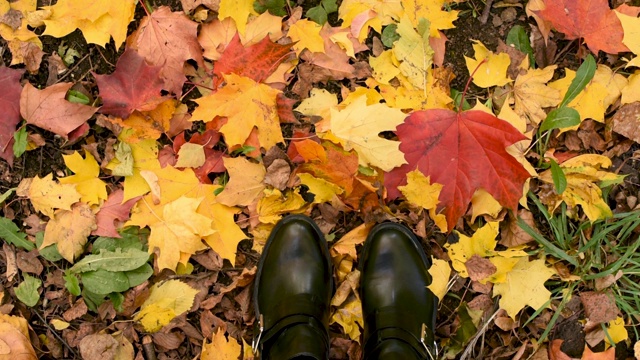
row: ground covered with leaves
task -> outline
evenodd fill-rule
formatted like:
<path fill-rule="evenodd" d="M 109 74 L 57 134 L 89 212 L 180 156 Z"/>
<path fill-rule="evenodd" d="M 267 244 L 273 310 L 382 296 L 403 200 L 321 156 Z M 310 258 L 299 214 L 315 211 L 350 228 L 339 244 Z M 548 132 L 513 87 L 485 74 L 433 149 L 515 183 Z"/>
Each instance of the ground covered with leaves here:
<path fill-rule="evenodd" d="M 250 359 L 255 320 L 251 302 L 251 286 L 262 247 L 275 223 L 286 214 L 304 213 L 316 220 L 329 242 L 337 288 L 331 307 L 331 359 L 360 359 L 362 320 L 358 291 L 358 254 L 371 226 L 387 220 L 406 224 L 419 236 L 433 261 L 431 290 L 440 298 L 436 334 L 440 358 L 525 359 L 640 359 L 640 243 L 639 180 L 640 140 L 640 34 L 640 2 L 633 0 L 400 0 L 286 1 L 282 0 L 80 1 L 0 0 L 0 237 L 3 241 L 0 253 L 0 359 Z"/>

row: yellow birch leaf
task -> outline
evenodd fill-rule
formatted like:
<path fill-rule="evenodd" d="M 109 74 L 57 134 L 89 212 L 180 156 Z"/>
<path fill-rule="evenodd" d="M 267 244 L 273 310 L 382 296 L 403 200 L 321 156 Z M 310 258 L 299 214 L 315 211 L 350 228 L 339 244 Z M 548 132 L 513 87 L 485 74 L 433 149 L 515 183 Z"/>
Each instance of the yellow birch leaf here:
<path fill-rule="evenodd" d="M 297 175 L 300 179 L 302 184 L 308 187 L 310 193 L 314 194 L 314 198 L 313 203 L 317 204 L 326 202 L 330 202 L 336 196 L 343 193 L 344 191 L 342 188 L 335 184 L 329 182 L 323 179 L 317 178 L 310 174 L 306 173 L 301 173 Z"/>
<path fill-rule="evenodd" d="M 415 31 L 410 21 L 405 15 L 398 24 L 397 29 L 397 33 L 401 38 L 394 43 L 393 50 L 394 55 L 400 62 L 399 69 L 416 88 L 423 89 L 427 89 L 427 71 L 432 65 L 434 52 L 429 43 L 429 36 L 428 29 L 423 29 L 420 33 Z"/>
<path fill-rule="evenodd" d="M 365 166 L 372 165 L 386 171 L 390 170 L 405 163 L 404 155 L 399 149 L 400 142 L 380 138 L 379 133 L 385 131 L 394 131 L 397 126 L 403 122 L 406 116 L 401 110 L 391 108 L 384 104 L 367 105 L 366 96 L 362 96 L 341 111 L 331 109 L 331 131 L 347 151 L 354 149 L 358 154 L 360 164 Z"/>
<path fill-rule="evenodd" d="M 203 145 L 191 143 L 184 143 L 181 147 L 178 153 L 178 159 L 175 165 L 178 168 L 183 167 L 187 167 L 196 168 L 202 166 L 206 161 L 204 149 Z"/>
<path fill-rule="evenodd" d="M 147 332 L 157 332 L 170 322 L 175 317 L 187 311 L 192 307 L 195 296 L 199 291 L 184 283 L 178 280 L 169 280 L 165 282 L 155 284 L 150 290 L 150 294 L 146 301 L 142 304 L 140 311 L 134 317 L 134 321 L 139 321 L 143 326 Z"/>
<path fill-rule="evenodd" d="M 473 74 L 472 82 L 478 86 L 484 88 L 495 86 L 503 86 L 511 81 L 507 75 L 507 70 L 510 64 L 510 59 L 507 53 L 501 53 L 495 54 L 487 49 L 482 42 L 474 40 L 473 46 L 474 50 L 475 58 L 465 57 L 466 64 L 469 74 Z"/>
<path fill-rule="evenodd" d="M 266 174 L 266 169 L 262 163 L 253 163 L 244 158 L 239 157 L 237 158 L 223 158 L 224 165 L 229 174 L 229 180 L 224 189 L 217 197 L 217 201 L 222 204 L 229 206 L 235 206 L 237 205 L 246 206 L 252 203 L 262 192 L 265 187 L 263 182 Z"/>
<path fill-rule="evenodd" d="M 353 340 L 359 342 L 360 340 L 360 327 L 364 328 L 364 323 L 360 299 L 354 298 L 350 301 L 345 303 L 335 311 L 331 317 L 330 324 L 336 323 L 340 324 L 344 330 L 345 333 Z"/>
<path fill-rule="evenodd" d="M 247 25 L 248 19 L 251 15 L 258 15 L 253 8 L 254 0 L 221 0 L 218 12 L 218 17 L 221 21 L 229 17 L 233 19 L 240 34 L 245 34 L 245 30 Z"/>
<path fill-rule="evenodd" d="M 123 202 L 151 191 L 145 179 L 140 174 L 140 170 L 153 170 L 161 168 L 158 159 L 158 151 L 155 139 L 149 139 L 127 144 L 131 147 L 131 154 L 133 158 L 133 174 L 129 176 L 125 176 L 124 185 L 124 195 Z M 112 170 L 120 164 L 120 161 L 114 158 L 106 167 Z"/>
<path fill-rule="evenodd" d="M 618 317 L 614 320 L 610 321 L 607 325 L 607 331 L 609 335 L 604 337 L 605 343 L 612 346 L 622 341 L 629 339 L 628 332 L 625 327 L 624 319 L 622 317 Z M 610 343 L 609 337 L 614 342 Z"/>
<path fill-rule="evenodd" d="M 299 189 L 292 190 L 288 190 L 283 193 L 276 189 L 265 189 L 264 192 L 265 196 L 258 201 L 257 210 L 260 222 L 265 223 L 277 223 L 281 218 L 283 213 L 299 213 L 302 208 L 306 205 L 306 202 L 299 193 Z"/>
<path fill-rule="evenodd" d="M 200 357 L 201 360 L 237 360 L 242 352 L 241 346 L 235 339 L 231 338 L 227 340 L 225 336 L 225 331 L 219 328 L 214 334 L 211 343 L 207 343 L 206 338 L 204 341 Z"/>
<path fill-rule="evenodd" d="M 431 184 L 430 177 L 426 177 L 417 169 L 408 173 L 407 174 L 407 185 L 398 187 L 398 188 L 409 202 L 425 209 L 434 209 L 439 202 L 438 198 L 443 186 L 442 184 L 435 183 Z"/>
<path fill-rule="evenodd" d="M 268 149 L 284 141 L 277 111 L 276 96 L 281 92 L 265 84 L 260 84 L 249 78 L 233 74 L 225 75 L 226 85 L 214 93 L 196 100 L 199 106 L 193 113 L 191 120 L 202 120 L 207 123 L 217 116 L 223 116 L 228 118 L 228 122 L 219 129 L 224 136 L 228 146 L 243 145 L 255 126 L 258 131 L 258 138 L 261 146 Z"/>
<path fill-rule="evenodd" d="M 84 247 L 91 232 L 97 228 L 95 215 L 87 204 L 79 203 L 70 210 L 60 210 L 52 217 L 45 228 L 44 239 L 40 247 L 42 249 L 53 244 L 57 244 L 57 248 L 59 252 L 65 259 L 71 263 L 84 252 Z"/>
<path fill-rule="evenodd" d="M 59 184 L 52 180 L 53 175 L 51 173 L 42 178 L 34 177 L 29 187 L 28 194 L 32 204 L 36 210 L 51 218 L 54 216 L 54 209 L 58 209 L 71 210 L 71 205 L 79 201 L 81 196 L 76 189 L 75 185 L 69 184 Z"/>
<path fill-rule="evenodd" d="M 499 304 L 500 308 L 506 310 L 507 314 L 514 320 L 518 312 L 528 305 L 537 310 L 543 306 L 550 298 L 551 293 L 544 287 L 544 282 L 556 273 L 554 270 L 545 266 L 545 259 L 540 259 L 529 262 L 527 257 L 522 257 L 510 272 L 506 275 L 507 279 L 504 283 L 495 284 L 493 290 L 493 296 L 501 295 Z"/>
<path fill-rule="evenodd" d="M 57 330 L 62 330 L 68 328 L 70 325 L 71 324 L 67 322 L 59 319 L 52 319 L 50 322 L 51 325 Z"/>
<path fill-rule="evenodd" d="M 29 333 L 29 329 L 27 321 L 22 317 L 0 314 L 0 348 L 2 349 L 2 353 L 0 353 L 0 359 L 5 360 L 36 360 L 37 357 L 30 340 Z"/>
<path fill-rule="evenodd" d="M 202 238 L 211 234 L 215 231 L 211 228 L 211 220 L 203 215 L 196 213 L 196 211 L 203 198 L 197 199 L 182 197 L 166 205 L 163 210 L 162 216 L 162 220 L 150 225 L 149 248 L 149 253 L 153 254 L 156 248 L 160 251 L 157 260 L 159 270 L 167 268 L 175 271 L 182 255 L 193 255 L 198 251 L 207 248 L 202 241 Z"/>
<path fill-rule="evenodd" d="M 496 218 L 502 209 L 502 207 L 499 202 L 494 199 L 493 196 L 483 189 L 479 189 L 474 192 L 471 200 L 472 206 L 472 218 L 471 222 L 474 223 L 477 216 L 483 215 L 485 214 L 490 216 Z"/>
<path fill-rule="evenodd" d="M 449 279 L 451 272 L 451 268 L 448 262 L 444 260 L 438 259 L 432 257 L 432 264 L 428 271 L 431 276 L 432 280 L 431 284 L 428 287 L 438 298 L 441 302 L 447 292 L 447 287 Z"/>
<path fill-rule="evenodd" d="M 546 85 L 546 84 L 552 77 L 557 66 L 553 65 L 542 69 L 529 69 L 526 74 L 518 76 L 515 80 L 513 87 L 515 99 L 515 106 L 514 110 L 518 115 L 527 117 L 533 125 L 537 125 L 546 117 L 546 113 L 542 108 L 557 106 L 561 100 L 560 92 Z"/>
<path fill-rule="evenodd" d="M 95 159 L 89 152 L 85 152 L 85 159 L 75 150 L 71 155 L 63 155 L 64 161 L 67 167 L 76 174 L 59 179 L 60 184 L 76 184 L 76 189 L 81 195 L 81 201 L 88 203 L 90 205 L 96 205 L 100 203 L 100 200 L 107 200 L 106 183 L 99 179 L 100 168 Z"/>
<path fill-rule="evenodd" d="M 305 48 L 312 52 L 317 52 L 322 53 L 325 51 L 324 44 L 324 40 L 320 35 L 321 26 L 314 22 L 306 19 L 302 19 L 291 25 L 288 31 L 287 36 L 291 38 L 294 41 L 293 48 L 298 56 Z"/>

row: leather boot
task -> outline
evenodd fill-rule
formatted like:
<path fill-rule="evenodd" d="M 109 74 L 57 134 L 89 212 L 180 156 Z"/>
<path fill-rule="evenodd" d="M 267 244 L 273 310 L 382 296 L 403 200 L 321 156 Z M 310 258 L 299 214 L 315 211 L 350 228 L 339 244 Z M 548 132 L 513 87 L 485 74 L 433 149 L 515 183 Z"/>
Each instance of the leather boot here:
<path fill-rule="evenodd" d="M 329 319 L 329 307 L 333 285 L 330 259 L 326 240 L 317 225 L 308 217 L 301 215 L 292 215 L 283 219 L 275 226 L 268 239 L 259 262 L 255 280 L 253 298 L 256 317 L 256 329 L 253 348 L 259 355 L 259 359 L 285 360 L 300 357 L 322 360 L 328 359 L 329 351 L 328 323 Z"/>
<path fill-rule="evenodd" d="M 428 270 L 430 263 L 416 236 L 406 227 L 395 223 L 383 223 L 374 227 L 368 235 L 360 261 L 361 276 L 360 281 L 360 291 L 364 321 L 363 359 L 437 359 L 433 333 L 435 324 L 438 299 L 427 287 L 432 280 Z"/>

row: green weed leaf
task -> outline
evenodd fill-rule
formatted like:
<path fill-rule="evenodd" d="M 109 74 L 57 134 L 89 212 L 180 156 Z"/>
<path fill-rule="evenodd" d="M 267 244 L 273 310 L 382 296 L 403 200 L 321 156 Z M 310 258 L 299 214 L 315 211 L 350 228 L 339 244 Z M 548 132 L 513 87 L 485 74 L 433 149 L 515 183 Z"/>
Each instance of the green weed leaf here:
<path fill-rule="evenodd" d="M 35 245 L 27 240 L 26 239 L 26 233 L 20 232 L 18 226 L 14 224 L 11 220 L 0 216 L 0 237 L 8 243 L 12 244 L 18 247 L 29 251 L 34 249 Z"/>
<path fill-rule="evenodd" d="M 29 307 L 32 307 L 36 305 L 40 297 L 38 292 L 38 288 L 42 285 L 42 281 L 38 278 L 31 276 L 27 274 L 23 274 L 24 278 L 23 282 L 15 288 L 15 293 L 19 300 Z"/>

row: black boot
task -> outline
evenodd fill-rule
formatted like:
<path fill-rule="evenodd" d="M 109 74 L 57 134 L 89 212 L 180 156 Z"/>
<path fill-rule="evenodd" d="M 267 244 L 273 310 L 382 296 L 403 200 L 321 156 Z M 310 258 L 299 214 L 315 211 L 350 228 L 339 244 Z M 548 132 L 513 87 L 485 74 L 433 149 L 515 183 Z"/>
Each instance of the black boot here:
<path fill-rule="evenodd" d="M 360 263 L 361 276 L 360 281 L 360 291 L 364 321 L 363 359 L 436 359 L 437 355 L 433 336 L 438 299 L 427 287 L 432 282 L 428 270 L 430 264 L 418 240 L 412 232 L 404 226 L 392 223 L 383 223 L 373 228 L 366 241 Z"/>
<path fill-rule="evenodd" d="M 285 218 L 276 225 L 266 243 L 258 267 L 254 287 L 254 303 L 257 326 L 253 349 L 259 351 L 259 359 L 286 360 L 296 358 L 304 358 L 321 360 L 328 359 L 329 349 L 328 324 L 329 318 L 329 307 L 333 285 L 330 259 L 326 241 L 318 227 L 310 218 L 300 215 L 293 215 Z"/>

